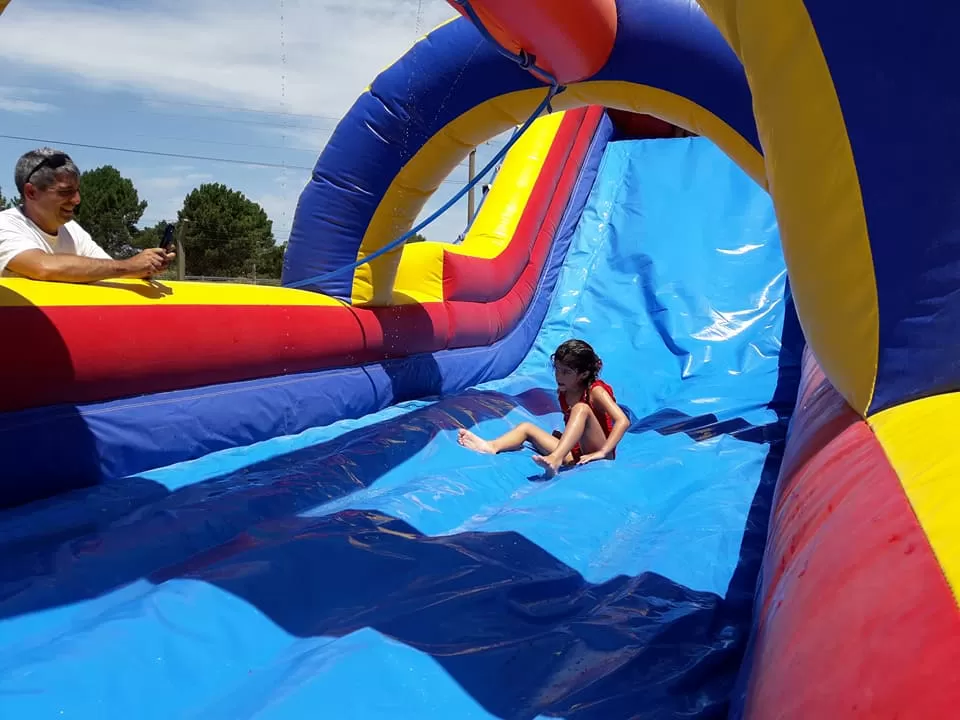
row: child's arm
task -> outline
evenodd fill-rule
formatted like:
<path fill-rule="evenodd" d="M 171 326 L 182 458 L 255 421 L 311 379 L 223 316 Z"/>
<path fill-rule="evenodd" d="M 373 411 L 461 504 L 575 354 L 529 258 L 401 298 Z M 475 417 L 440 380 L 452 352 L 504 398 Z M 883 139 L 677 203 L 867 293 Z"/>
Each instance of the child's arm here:
<path fill-rule="evenodd" d="M 601 408 L 614 419 L 614 424 L 609 436 L 601 449 L 597 454 L 604 458 L 609 457 L 629 428 L 630 422 L 628 417 L 607 391 L 601 387 L 596 387 L 591 390 L 591 400 L 597 407 Z"/>

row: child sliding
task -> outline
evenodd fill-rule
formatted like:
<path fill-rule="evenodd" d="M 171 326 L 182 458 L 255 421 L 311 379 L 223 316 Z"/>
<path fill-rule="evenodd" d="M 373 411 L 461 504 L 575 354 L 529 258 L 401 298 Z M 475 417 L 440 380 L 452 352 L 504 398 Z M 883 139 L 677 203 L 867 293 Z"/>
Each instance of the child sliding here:
<path fill-rule="evenodd" d="M 560 345 L 552 356 L 560 406 L 563 413 L 565 426 L 563 432 L 555 431 L 551 434 L 531 423 L 525 421 L 493 441 L 486 441 L 466 429 L 460 429 L 458 440 L 461 445 L 477 452 L 492 454 L 520 449 L 527 440 L 534 446 L 539 454 L 532 458 L 553 478 L 563 465 L 582 465 L 597 460 L 614 459 L 616 447 L 629 427 L 629 419 L 616 402 L 613 389 L 598 377 L 603 363 L 590 345 L 581 340 L 570 340 Z"/>

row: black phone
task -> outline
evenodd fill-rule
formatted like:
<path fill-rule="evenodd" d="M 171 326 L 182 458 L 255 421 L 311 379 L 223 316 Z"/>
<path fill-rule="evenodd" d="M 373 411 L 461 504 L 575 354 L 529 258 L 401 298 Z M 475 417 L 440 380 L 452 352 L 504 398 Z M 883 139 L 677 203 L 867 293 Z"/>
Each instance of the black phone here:
<path fill-rule="evenodd" d="M 165 251 L 171 251 L 175 246 L 174 234 L 175 230 L 175 226 L 171 223 L 167 223 L 164 229 L 163 236 L 159 248 Z"/>

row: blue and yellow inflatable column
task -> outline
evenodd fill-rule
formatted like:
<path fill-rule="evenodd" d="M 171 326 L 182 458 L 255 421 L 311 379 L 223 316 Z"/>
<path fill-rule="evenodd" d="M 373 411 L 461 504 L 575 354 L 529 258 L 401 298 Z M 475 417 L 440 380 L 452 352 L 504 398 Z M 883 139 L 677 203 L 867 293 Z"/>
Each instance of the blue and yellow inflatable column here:
<path fill-rule="evenodd" d="M 775 202 L 792 289 L 809 348 L 805 381 L 779 486 L 758 608 L 756 642 L 742 711 L 749 718 L 948 717 L 960 703 L 960 687 L 952 678 L 960 653 L 960 488 L 960 451 L 951 440 L 960 410 L 960 211 L 960 95 L 952 78 L 960 3 L 923 3 L 905 12 L 899 3 L 858 0 L 783 0 L 779 2 L 699 1 L 741 61 L 748 81 L 764 160 L 763 179 Z M 523 46 L 549 68 L 563 52 L 589 56 L 592 39 L 575 31 L 590 26 L 578 13 L 608 16 L 609 2 L 527 4 L 478 0 L 471 3 L 501 45 Z M 690 33 L 700 17 L 685 4 L 654 0 L 618 0 L 619 44 L 636 53 L 639 36 L 628 40 L 625 27 L 645 27 L 674 13 L 659 36 L 649 38 L 661 61 L 682 72 L 661 50 L 684 36 L 691 51 L 709 47 L 710 35 Z M 710 126 L 696 127 L 651 108 L 655 114 L 711 137 L 729 152 L 730 142 Z M 617 64 L 616 48 L 602 69 L 574 87 L 590 87 Z M 549 36 L 565 37 L 562 50 Z M 611 105 L 627 103 L 611 92 Z"/>

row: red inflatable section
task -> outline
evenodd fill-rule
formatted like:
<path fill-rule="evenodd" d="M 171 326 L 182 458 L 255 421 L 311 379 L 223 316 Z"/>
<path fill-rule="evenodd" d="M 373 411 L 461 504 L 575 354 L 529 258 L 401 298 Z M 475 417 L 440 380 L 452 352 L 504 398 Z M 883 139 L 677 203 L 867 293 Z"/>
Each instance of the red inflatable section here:
<path fill-rule="evenodd" d="M 945 672 L 960 665 L 960 615 L 950 588 L 895 473 L 875 435 L 829 383 L 809 351 L 804 357 L 804 374 L 779 483 L 765 558 L 762 593 L 757 611 L 758 632 L 747 702 L 746 720 L 783 720 L 887 718 L 940 718 L 945 707 L 960 707 L 960 682 L 945 682 Z"/>
<path fill-rule="evenodd" d="M 614 126 L 619 137 L 625 139 L 646 139 L 688 137 L 695 134 L 652 115 L 621 110 L 609 109 L 608 114 Z"/>
<path fill-rule="evenodd" d="M 537 66 L 553 74 L 561 84 L 577 82 L 593 76 L 606 64 L 616 40 L 618 21 L 616 0 L 468 0 L 484 27 L 500 45 L 516 54 L 522 50 L 534 56 Z M 461 2 L 448 0 L 449 4 L 464 16 L 470 18 Z"/>
<path fill-rule="evenodd" d="M 508 272 L 510 267 L 525 267 L 508 292 L 496 302 L 481 305 L 492 309 L 485 315 L 491 323 L 486 335 L 471 335 L 466 329 L 474 312 L 474 304 L 459 302 L 448 303 L 451 328 L 451 349 L 490 344 L 502 337 L 519 322 L 535 292 L 539 277 L 575 186 L 579 171 L 593 138 L 593 131 L 579 133 L 569 154 L 568 168 L 561 174 L 555 184 L 550 184 L 550 174 L 543 168 L 534 193 L 542 193 L 551 199 L 546 215 L 537 228 L 528 228 L 534 238 L 533 246 L 515 243 L 522 251 L 514 250 L 514 242 L 508 250 L 510 256 L 503 259 L 503 266 Z M 594 108 L 583 124 L 588 128 L 596 128 L 602 114 L 601 108 Z M 570 172 L 569 167 L 576 167 L 578 172 Z M 564 147 L 555 143 L 555 147 Z"/>
<path fill-rule="evenodd" d="M 354 365 L 452 348 L 485 345 L 499 340 L 517 325 L 531 302 L 551 245 L 604 112 L 597 107 L 567 112 L 508 251 L 490 263 L 492 275 L 513 279 L 497 287 L 489 302 L 452 301 L 368 309 L 339 306 L 178 305 L 94 306 L 4 307 L 6 331 L 24 339 L 18 353 L 6 356 L 5 368 L 10 377 L 31 377 L 30 383 L 12 383 L 0 398 L 0 412 L 59 403 L 84 403 L 141 394 Z"/>
<path fill-rule="evenodd" d="M 587 110 L 579 109 L 568 111 L 560 126 L 514 234 L 521 238 L 540 238 L 544 221 L 551 212 L 562 212 L 572 187 L 566 187 L 572 181 L 569 176 L 564 177 L 565 160 L 568 153 L 579 165 L 587 153 L 592 137 L 592 133 L 581 133 L 581 127 L 596 128 L 603 113 L 603 108 L 594 107 Z M 454 301 L 460 300 L 484 302 L 501 298 L 514 287 L 527 265 L 532 250 L 530 243 L 512 242 L 497 257 L 491 260 L 454 253 L 445 253 L 443 269 L 444 297 Z"/>

